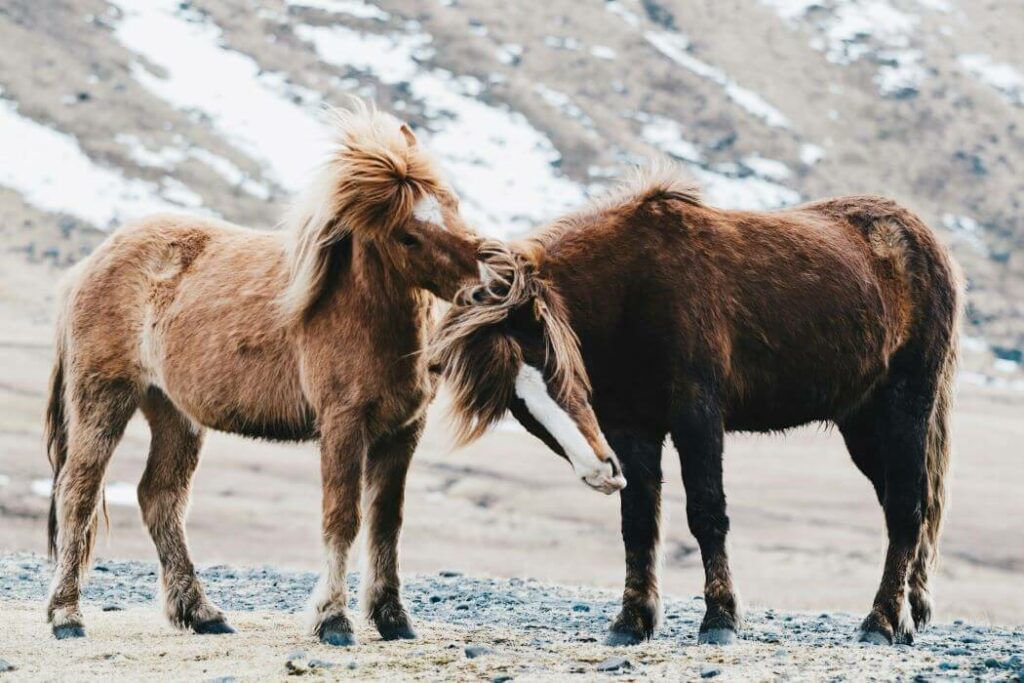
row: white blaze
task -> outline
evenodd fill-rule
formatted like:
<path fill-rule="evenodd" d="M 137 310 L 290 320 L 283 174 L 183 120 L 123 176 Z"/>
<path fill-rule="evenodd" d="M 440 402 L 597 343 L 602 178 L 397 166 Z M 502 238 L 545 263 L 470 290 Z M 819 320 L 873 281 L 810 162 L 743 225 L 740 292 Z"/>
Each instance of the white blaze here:
<path fill-rule="evenodd" d="M 444 219 L 440 203 L 436 196 L 428 194 L 417 201 L 413 208 L 413 217 L 420 221 L 435 224 L 443 229 L 445 228 Z"/>
<path fill-rule="evenodd" d="M 606 470 L 610 473 L 610 467 L 599 459 L 579 429 L 575 422 L 549 394 L 541 372 L 537 369 L 524 363 L 516 377 L 515 390 L 518 397 L 523 400 L 532 415 L 555 439 L 565 452 L 577 474 L 585 478 Z"/>

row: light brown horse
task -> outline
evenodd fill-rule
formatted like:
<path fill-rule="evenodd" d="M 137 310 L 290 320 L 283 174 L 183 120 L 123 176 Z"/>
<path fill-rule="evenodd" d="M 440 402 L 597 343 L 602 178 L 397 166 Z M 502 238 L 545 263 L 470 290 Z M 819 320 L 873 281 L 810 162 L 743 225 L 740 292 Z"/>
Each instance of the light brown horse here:
<path fill-rule="evenodd" d="M 315 633 L 325 642 L 342 645 L 355 643 L 346 607 L 346 558 L 360 525 L 362 492 L 366 491 L 369 532 L 364 608 L 385 639 L 415 637 L 400 597 L 397 550 L 406 473 L 435 388 L 422 351 L 435 297 L 449 298 L 467 282 L 477 281 L 476 252 L 480 240 L 462 224 L 457 199 L 409 128 L 392 117 L 357 103 L 351 111 L 336 112 L 337 145 L 279 232 L 260 232 L 206 219 L 158 215 L 117 231 L 70 274 L 61 300 L 46 433 L 54 477 L 49 536 L 57 570 L 47 610 L 57 638 L 85 635 L 78 597 L 94 540 L 105 469 L 130 417 L 140 408 L 152 428 L 151 454 L 137 493 L 142 514 L 159 554 L 167 615 L 175 625 L 202 633 L 232 632 L 222 612 L 207 599 L 188 552 L 184 524 L 190 485 L 206 428 L 260 438 L 320 441 L 323 496 L 323 535 L 328 561 L 315 602 Z"/>
<path fill-rule="evenodd" d="M 957 268 L 934 234 L 913 214 L 890 200 L 871 196 L 830 199 L 779 212 L 722 211 L 703 204 L 697 190 L 669 166 L 654 166 L 609 197 L 513 246 L 491 244 L 484 249 L 486 282 L 463 293 L 448 314 L 434 344 L 434 357 L 453 385 L 454 408 L 464 434 L 475 437 L 509 408 L 524 426 L 559 453 L 569 457 L 593 410 L 630 483 L 620 494 L 627 569 L 623 606 L 610 631 L 609 644 L 632 644 L 651 636 L 660 616 L 658 561 L 662 443 L 669 433 L 680 455 L 689 526 L 698 542 L 705 570 L 706 614 L 699 632 L 699 642 L 731 643 L 740 624 L 739 604 L 732 585 L 725 543 L 729 527 L 722 478 L 723 437 L 726 431 L 771 432 L 821 420 L 837 424 L 855 464 L 871 481 L 884 511 L 890 541 L 881 584 L 859 634 L 862 641 L 907 643 L 930 618 L 929 571 L 937 554 L 949 458 L 949 423 L 961 295 Z M 560 349 L 577 334 L 581 350 Z"/>

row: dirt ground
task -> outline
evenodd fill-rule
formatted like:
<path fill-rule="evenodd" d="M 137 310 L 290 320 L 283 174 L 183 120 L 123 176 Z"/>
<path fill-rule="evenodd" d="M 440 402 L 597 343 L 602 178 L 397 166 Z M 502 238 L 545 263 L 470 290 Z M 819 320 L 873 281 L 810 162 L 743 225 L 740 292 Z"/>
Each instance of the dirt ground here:
<path fill-rule="evenodd" d="M 171 630 L 154 607 L 137 607 L 115 612 L 85 609 L 91 637 L 68 643 L 39 637 L 39 606 L 13 602 L 0 602 L 5 618 L 2 628 L 5 650 L 17 656 L 18 668 L 5 675 L 5 680 L 201 680 L 214 681 L 283 680 L 299 675 L 312 679 L 493 681 L 580 680 L 580 676 L 599 677 L 621 657 L 629 662 L 607 672 L 621 679 L 690 680 L 712 676 L 716 680 L 822 680 L 843 671 L 859 680 L 895 680 L 912 678 L 916 672 L 940 670 L 952 664 L 947 657 L 924 648 L 865 647 L 848 642 L 825 645 L 742 641 L 730 647 L 684 645 L 663 639 L 623 650 L 574 639 L 537 640 L 534 632 L 500 627 L 474 628 L 441 623 L 418 623 L 418 641 L 384 642 L 364 624 L 357 627 L 361 645 L 348 651 L 315 643 L 301 628 L 301 617 L 277 612 L 229 612 L 229 617 L 240 633 L 226 637 L 200 637 Z M 467 643 L 487 648 L 486 654 L 470 659 L 465 653 Z M 987 676 L 1000 676 L 1000 670 L 981 668 Z"/>

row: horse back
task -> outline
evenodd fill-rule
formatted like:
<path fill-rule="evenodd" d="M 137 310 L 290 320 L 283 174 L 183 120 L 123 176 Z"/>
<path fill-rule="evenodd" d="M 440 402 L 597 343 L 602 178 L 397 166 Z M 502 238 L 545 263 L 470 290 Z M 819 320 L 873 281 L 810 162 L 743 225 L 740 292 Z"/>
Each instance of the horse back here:
<path fill-rule="evenodd" d="M 76 278 L 68 304 L 71 320 L 70 330 L 83 364 L 134 383 L 142 390 L 154 386 L 198 424 L 232 432 L 267 438 L 297 439 L 314 437 L 314 418 L 301 390 L 295 349 L 276 301 L 285 284 L 284 247 L 279 235 L 246 229 L 213 220 L 162 215 L 154 216 L 117 231 L 89 257 Z"/>

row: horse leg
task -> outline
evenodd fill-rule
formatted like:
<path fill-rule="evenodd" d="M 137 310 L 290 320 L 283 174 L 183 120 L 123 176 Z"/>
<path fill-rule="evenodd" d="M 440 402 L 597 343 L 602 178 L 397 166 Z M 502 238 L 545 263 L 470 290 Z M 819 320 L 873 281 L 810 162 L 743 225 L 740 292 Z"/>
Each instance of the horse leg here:
<path fill-rule="evenodd" d="M 363 469 L 369 441 L 360 415 L 346 414 L 321 416 L 322 527 L 327 559 L 327 568 L 321 579 L 313 598 L 314 618 L 314 632 L 322 642 L 339 646 L 353 645 L 357 643 L 347 611 L 347 562 L 349 551 L 358 533 L 360 524 Z"/>
<path fill-rule="evenodd" d="M 84 625 L 79 605 L 81 584 L 84 580 L 95 539 L 98 521 L 97 510 L 106 469 L 110 459 L 138 402 L 137 389 L 133 383 L 123 380 L 95 380 L 90 383 L 72 387 L 69 396 L 68 446 L 67 457 L 55 482 L 54 496 L 57 525 L 56 552 L 56 568 L 46 614 L 57 639 L 85 636 Z"/>
<path fill-rule="evenodd" d="M 858 637 L 863 642 L 909 644 L 913 642 L 913 628 L 904 605 L 906 600 L 909 569 L 917 556 L 924 525 L 923 511 L 927 503 L 927 470 L 926 459 L 927 433 L 933 399 L 928 398 L 928 392 L 915 389 L 907 378 L 897 378 L 877 396 L 879 454 L 884 476 L 883 506 L 889 541 L 882 578 L 872 610 L 862 624 Z"/>
<path fill-rule="evenodd" d="M 607 431 L 606 436 L 612 449 L 618 457 L 625 477 L 629 484 L 620 494 L 622 536 L 625 548 L 626 576 L 621 610 L 611 625 L 606 644 L 616 646 L 637 644 L 652 637 L 661 615 L 661 604 L 658 585 L 660 532 L 660 513 L 662 478 L 661 462 L 662 448 L 661 440 L 626 431 Z"/>
<path fill-rule="evenodd" d="M 149 390 L 141 406 L 151 430 L 151 444 L 146 468 L 138 488 L 138 497 L 142 516 L 156 547 L 162 570 L 161 580 L 167 616 L 176 627 L 191 629 L 200 634 L 231 633 L 235 630 L 228 625 L 222 612 L 209 601 L 195 572 L 188 548 L 184 524 L 192 478 L 197 466 L 204 434 L 202 429 L 174 407 L 162 392 L 154 388 Z"/>
<path fill-rule="evenodd" d="M 368 452 L 366 467 L 368 542 L 367 575 L 364 580 L 365 589 L 363 602 L 367 614 L 385 640 L 412 639 L 416 636 L 401 600 L 398 555 L 398 547 L 402 524 L 404 492 L 407 472 L 414 451 L 421 435 L 425 422 L 421 419 L 396 435 L 385 438 L 373 445 Z"/>
<path fill-rule="evenodd" d="M 727 644 L 734 642 L 740 622 L 738 600 L 733 588 L 726 549 L 726 539 L 729 528 L 724 490 L 722 465 L 724 425 L 721 413 L 713 402 L 705 398 L 697 398 L 674 418 L 671 436 L 680 456 L 682 475 L 686 496 L 689 528 L 699 544 L 705 572 L 705 596 L 706 612 L 699 631 L 698 643 Z"/>

